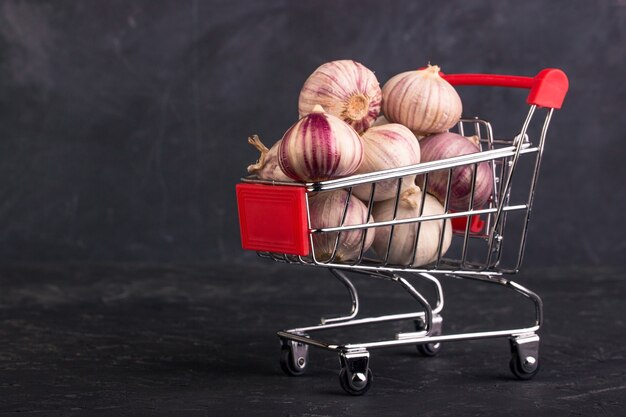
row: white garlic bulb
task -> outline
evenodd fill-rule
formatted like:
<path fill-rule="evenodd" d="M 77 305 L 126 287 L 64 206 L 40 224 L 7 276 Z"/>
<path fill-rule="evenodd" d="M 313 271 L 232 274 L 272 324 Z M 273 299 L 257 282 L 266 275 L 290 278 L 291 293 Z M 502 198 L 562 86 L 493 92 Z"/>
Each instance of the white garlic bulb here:
<path fill-rule="evenodd" d="M 410 129 L 417 135 L 424 135 L 446 131 L 456 124 L 460 119 L 462 111 L 462 102 L 454 87 L 439 75 L 440 67 L 429 65 L 426 69 L 415 71 L 404 72 L 393 77 L 382 88 L 383 102 L 382 106 L 384 115 L 389 121 L 403 124 Z"/>
<path fill-rule="evenodd" d="M 353 196 L 348 199 L 348 192 L 344 190 L 321 192 L 308 198 L 311 227 L 315 229 L 341 226 L 346 203 L 349 202 L 343 226 L 368 224 L 367 215 L 368 211 L 363 203 Z M 357 229 L 340 233 L 335 260 L 337 262 L 356 259 L 359 255 L 363 243 L 363 252 L 367 251 L 372 244 L 375 234 L 375 228 Z M 327 261 L 331 258 L 339 232 L 313 233 L 313 242 L 316 259 L 320 261 Z"/>
<path fill-rule="evenodd" d="M 415 257 L 412 264 L 413 248 L 418 230 L 418 223 L 409 223 L 395 226 L 393 232 L 389 253 L 388 261 L 392 264 L 408 266 L 423 266 L 435 261 L 438 256 L 440 240 L 444 224 L 444 220 L 431 220 L 429 221 L 422 221 L 419 230 L 418 242 L 415 251 Z M 397 210 L 397 219 L 406 219 L 419 217 L 420 212 L 422 193 L 418 186 L 407 190 L 401 194 Z M 391 226 L 377 228 L 372 248 L 381 259 L 385 258 L 389 241 Z M 395 199 L 375 203 L 372 213 L 376 221 L 389 221 L 393 219 Z M 437 215 L 445 213 L 443 208 L 436 198 L 426 193 L 422 216 Z M 452 227 L 449 219 L 445 219 L 445 229 L 441 250 L 441 255 L 445 254 L 451 244 L 452 236 Z"/>
<path fill-rule="evenodd" d="M 350 125 L 359 133 L 365 131 L 376 119 L 380 111 L 381 101 L 381 91 L 379 83 L 373 72 L 361 64 L 351 60 L 339 60 L 323 64 L 313 72 L 305 82 L 302 88 L 299 99 L 299 109 L 300 117 L 307 115 L 313 110 L 315 105 L 320 105 L 329 113 L 338 117 Z"/>
<path fill-rule="evenodd" d="M 364 158 L 356 174 L 373 172 L 417 164 L 420 162 L 420 145 L 414 134 L 405 126 L 395 123 L 389 123 L 369 128 L 362 136 L 364 148 Z M 397 190 L 397 178 L 376 182 L 373 201 L 381 201 L 395 197 Z M 371 194 L 372 184 L 365 184 L 353 187 L 353 193 L 362 200 L 368 201 Z M 415 176 L 403 176 L 403 189 L 414 186 Z"/>

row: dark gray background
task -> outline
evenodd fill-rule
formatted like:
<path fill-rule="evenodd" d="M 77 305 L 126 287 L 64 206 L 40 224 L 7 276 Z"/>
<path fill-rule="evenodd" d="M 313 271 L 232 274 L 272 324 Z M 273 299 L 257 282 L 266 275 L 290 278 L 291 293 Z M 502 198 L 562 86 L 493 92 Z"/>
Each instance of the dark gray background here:
<path fill-rule="evenodd" d="M 306 78 L 321 62 L 352 57 L 375 71 L 381 83 L 398 72 L 423 66 L 429 61 L 440 65 L 444 72 L 485 72 L 534 76 L 543 67 L 560 67 L 569 75 L 571 88 L 562 111 L 557 113 L 551 129 L 530 230 L 526 262 L 535 265 L 623 265 L 626 240 L 623 236 L 624 174 L 623 124 L 626 12 L 624 0 L 586 1 L 336 1 L 101 1 L 40 1 L 0 0 L 0 262 L 64 261 L 201 262 L 245 262 L 255 256 L 240 249 L 233 187 L 257 154 L 246 142 L 247 135 L 258 132 L 269 146 L 296 120 L 298 91 Z M 477 98 L 475 109 L 489 116 L 502 134 L 512 134 L 522 123 L 524 94 L 500 90 Z"/>

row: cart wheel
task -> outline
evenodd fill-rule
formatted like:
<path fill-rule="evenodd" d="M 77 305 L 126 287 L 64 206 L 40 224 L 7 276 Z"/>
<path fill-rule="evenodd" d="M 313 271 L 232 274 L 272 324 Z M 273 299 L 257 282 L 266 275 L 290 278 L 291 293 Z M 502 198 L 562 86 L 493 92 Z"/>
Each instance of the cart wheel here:
<path fill-rule="evenodd" d="M 296 359 L 291 347 L 284 345 L 281 350 L 280 363 L 281 368 L 286 375 L 293 376 L 299 376 L 305 373 L 308 360 L 308 349 L 305 349 L 304 355 L 299 355 Z"/>
<path fill-rule="evenodd" d="M 518 378 L 522 380 L 528 380 L 534 377 L 539 371 L 539 344 L 540 340 L 538 335 L 534 334 L 527 335 L 510 337 L 511 357 L 509 364 L 511 372 Z"/>
<path fill-rule="evenodd" d="M 373 379 L 373 375 L 372 371 L 368 367 L 366 376 L 360 373 L 352 374 L 352 377 L 349 376 L 350 374 L 344 366 L 339 373 L 339 381 L 342 388 L 345 392 L 351 395 L 355 396 L 359 396 L 365 394 L 370 388 L 372 384 Z"/>
<path fill-rule="evenodd" d="M 419 353 L 423 356 L 429 357 L 433 357 L 439 354 L 441 350 L 441 344 L 440 342 L 438 343 L 433 343 L 419 344 L 416 346 Z"/>
<path fill-rule="evenodd" d="M 416 347 L 419 353 L 423 356 L 429 357 L 433 357 L 439 354 L 441 350 L 442 344 L 439 342 L 435 343 L 416 344 Z M 438 314 L 433 316 L 433 327 L 431 335 L 436 336 L 442 334 L 442 324 L 443 318 Z M 417 331 L 421 331 L 426 329 L 426 325 L 422 319 L 415 320 L 415 327 Z"/>
<path fill-rule="evenodd" d="M 539 372 L 540 368 L 540 364 L 538 358 L 532 357 L 527 357 L 523 361 L 517 353 L 514 353 L 510 359 L 509 366 L 511 371 L 518 379 L 523 380 L 530 380 Z"/>

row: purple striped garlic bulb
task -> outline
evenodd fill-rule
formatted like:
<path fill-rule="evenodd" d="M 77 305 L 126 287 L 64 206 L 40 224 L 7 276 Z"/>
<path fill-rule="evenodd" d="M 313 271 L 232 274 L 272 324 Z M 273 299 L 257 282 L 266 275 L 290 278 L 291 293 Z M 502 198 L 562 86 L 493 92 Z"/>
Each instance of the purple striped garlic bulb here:
<path fill-rule="evenodd" d="M 417 222 L 396 225 L 393 230 L 393 235 L 389 249 L 388 262 L 395 265 L 412 266 L 416 267 L 426 265 L 438 259 L 441 239 L 441 257 L 445 254 L 451 245 L 452 237 L 452 227 L 449 219 L 422 221 L 419 227 Z M 444 209 L 437 199 L 429 194 L 425 194 L 424 207 L 421 211 L 422 193 L 419 187 L 414 187 L 408 189 L 401 194 L 399 199 L 396 216 L 397 219 L 409 219 L 421 216 L 429 216 L 440 215 L 444 213 Z M 382 259 L 386 257 L 391 231 L 391 226 L 377 228 L 372 247 L 378 256 Z M 372 213 L 377 222 L 391 221 L 394 217 L 395 198 L 374 204 Z M 417 245 L 414 244 L 417 237 Z M 444 232 L 443 240 L 441 237 Z"/>
<path fill-rule="evenodd" d="M 354 173 L 361 164 L 363 157 L 363 146 L 361 138 L 352 127 L 333 115 L 326 113 L 322 107 L 317 105 L 309 115 L 303 117 L 288 129 L 281 141 L 278 151 L 278 159 L 280 167 L 287 176 L 298 181 L 315 182 L 347 176 Z"/>
<path fill-rule="evenodd" d="M 424 135 L 446 131 L 459 122 L 462 111 L 462 102 L 454 87 L 439 75 L 440 67 L 430 65 L 423 70 L 403 72 L 393 77 L 384 85 L 382 90 L 383 102 L 382 107 L 385 117 L 391 122 L 401 123 L 410 129 L 417 135 Z"/>
<path fill-rule="evenodd" d="M 281 141 L 276 142 L 269 150 L 256 134 L 248 138 L 248 142 L 256 148 L 261 154 L 258 161 L 254 164 L 248 166 L 247 169 L 248 173 L 257 175 L 258 179 L 280 181 L 290 181 L 290 178 L 285 175 L 278 164 L 278 149 Z"/>
<path fill-rule="evenodd" d="M 329 113 L 340 118 L 353 127 L 358 133 L 362 133 L 369 128 L 379 115 L 381 103 L 381 88 L 373 72 L 361 64 L 351 60 L 338 60 L 323 64 L 313 72 L 305 82 L 302 88 L 299 99 L 299 113 L 301 118 L 314 110 L 315 105 L 320 105 Z"/>
<path fill-rule="evenodd" d="M 484 161 L 477 164 L 475 169 L 473 164 L 459 166 L 452 169 L 448 208 L 459 211 L 480 208 L 487 204 L 493 192 L 493 172 L 488 161 Z M 434 135 L 428 136 L 421 140 L 422 162 L 434 161 L 480 152 L 478 137 L 467 137 L 451 132 L 444 132 Z M 443 203 L 448 192 L 448 170 L 438 170 L 429 174 L 426 191 L 432 194 Z M 423 186 L 424 179 L 421 175 L 416 180 L 417 186 Z M 473 201 L 470 202 L 472 185 L 474 174 L 475 180 Z"/>
<path fill-rule="evenodd" d="M 414 134 L 405 126 L 395 123 L 390 123 L 373 127 L 367 130 L 362 136 L 364 148 L 364 159 L 356 174 L 367 173 L 417 164 L 420 162 L 420 145 Z M 380 201 L 394 198 L 397 192 L 397 179 L 391 179 L 376 182 L 373 201 Z M 353 193 L 362 200 L 368 201 L 371 194 L 372 184 L 365 184 L 353 187 Z M 415 175 L 402 177 L 403 189 L 414 186 Z"/>
<path fill-rule="evenodd" d="M 368 210 L 362 202 L 352 195 L 348 201 L 348 192 L 344 190 L 338 190 L 319 193 L 310 197 L 308 201 L 311 224 L 312 229 L 353 225 L 363 225 L 368 223 L 367 215 Z M 375 228 L 358 229 L 342 232 L 339 237 L 334 261 L 339 262 L 358 258 L 363 243 L 363 253 L 369 249 L 374 239 Z M 313 233 L 313 241 L 315 256 L 318 261 L 329 261 L 333 253 L 339 232 Z M 348 204 L 345 219 L 342 223 L 346 203 Z"/>

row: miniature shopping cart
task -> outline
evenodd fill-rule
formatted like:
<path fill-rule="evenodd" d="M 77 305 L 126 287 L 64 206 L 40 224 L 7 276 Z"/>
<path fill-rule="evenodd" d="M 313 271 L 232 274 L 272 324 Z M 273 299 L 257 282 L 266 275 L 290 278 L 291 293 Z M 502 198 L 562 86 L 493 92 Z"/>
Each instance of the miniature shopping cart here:
<path fill-rule="evenodd" d="M 279 262 L 327 268 L 350 292 L 352 311 L 343 317 L 323 318 L 319 324 L 278 331 L 282 344 L 281 367 L 289 375 L 301 375 L 307 369 L 309 345 L 338 353 L 340 360 L 340 385 L 349 394 L 362 395 L 371 387 L 373 377 L 369 365 L 370 349 L 415 344 L 423 355 L 435 356 L 444 342 L 505 337 L 510 339 L 511 354 L 510 369 L 520 379 L 531 379 L 539 370 L 539 330 L 542 320 L 542 301 L 538 295 L 504 276 L 518 273 L 523 258 L 529 220 L 547 132 L 554 109 L 560 109 L 568 88 L 567 76 L 559 69 L 544 69 L 535 77 L 471 74 L 443 75 L 454 86 L 476 85 L 530 89 L 527 100 L 530 107 L 520 130 L 515 136 L 503 139 L 496 137 L 489 122 L 480 118 L 463 118 L 455 128 L 460 135 L 479 137 L 480 152 L 437 161 L 314 183 L 264 181 L 251 177 L 243 178 L 237 188 L 240 227 L 243 247 L 255 251 L 263 258 Z M 404 178 L 416 176 L 422 190 L 428 191 L 429 178 L 436 172 L 445 172 L 448 178 L 448 190 L 443 204 L 444 214 L 427 215 L 422 212 L 411 218 L 374 219 L 362 224 L 344 224 L 347 210 L 347 198 L 342 222 L 334 227 L 312 228 L 309 213 L 308 196 L 344 189 L 350 195 L 354 187 L 366 184 L 371 188 L 367 219 L 371 215 L 376 184 L 382 181 L 396 181 L 395 207 L 397 208 Z M 444 333 L 442 325 L 443 293 L 439 278 L 447 276 L 496 284 L 526 297 L 534 306 L 534 322 L 522 328 L 451 334 Z M 437 221 L 453 229 L 452 245 L 444 254 L 441 238 L 436 259 L 429 264 L 416 266 L 412 260 L 404 264 L 393 264 L 388 254 L 373 254 L 365 248 L 365 236 L 361 241 L 361 249 L 355 259 L 341 260 L 336 256 L 341 235 L 357 230 L 388 229 L 390 242 L 399 227 L 419 227 L 421 223 Z M 359 297 L 349 274 L 357 274 L 391 281 L 407 291 L 419 305 L 418 311 L 372 317 L 359 317 Z M 381 340 L 362 341 L 357 343 L 331 343 L 311 336 L 316 332 L 374 323 L 387 323 L 408 320 L 414 325 L 409 332 L 396 334 Z M 453 170 L 470 166 L 473 177 L 469 203 L 466 210 L 449 210 L 450 186 Z M 480 207 L 473 207 L 477 166 L 487 162 L 493 176 L 493 187 L 488 203 Z M 322 257 L 316 249 L 315 238 L 317 234 L 330 234 L 336 241 L 331 255 Z M 413 279 L 433 287 L 437 299 L 429 301 L 414 285 Z M 418 231 L 413 245 L 417 245 L 420 235 Z"/>

